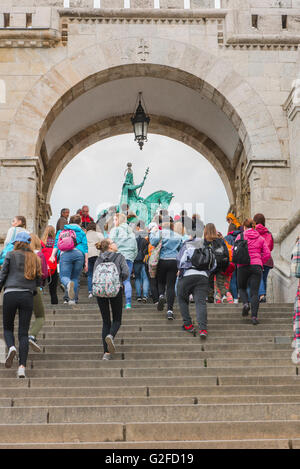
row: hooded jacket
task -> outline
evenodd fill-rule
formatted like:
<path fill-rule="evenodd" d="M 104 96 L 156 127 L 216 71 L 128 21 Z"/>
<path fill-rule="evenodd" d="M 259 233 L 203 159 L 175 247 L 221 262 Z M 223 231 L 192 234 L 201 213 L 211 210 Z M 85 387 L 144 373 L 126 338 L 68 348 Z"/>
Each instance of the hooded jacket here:
<path fill-rule="evenodd" d="M 264 238 L 270 251 L 271 253 L 274 247 L 274 242 L 272 234 L 269 231 L 266 227 L 261 224 L 256 225 L 256 229 L 260 235 Z M 273 263 L 272 255 L 269 260 L 263 265 L 265 265 L 271 268 L 274 266 L 274 261 Z"/>
<path fill-rule="evenodd" d="M 72 230 L 75 232 L 77 244 L 75 248 L 76 249 L 80 250 L 84 255 L 88 253 L 88 247 L 87 238 L 85 233 L 78 224 L 67 224 L 64 226 L 64 230 Z M 56 235 L 54 248 L 58 248 L 58 242 L 59 236 L 62 230 L 59 230 Z"/>
<path fill-rule="evenodd" d="M 271 253 L 264 238 L 259 234 L 259 232 L 253 229 L 245 230 L 243 234 L 244 235 L 244 239 L 248 241 L 248 248 L 250 259 L 250 265 L 260 265 L 262 268 L 271 257 Z M 236 241 L 242 238 L 240 234 L 236 239 Z M 242 267 L 239 264 L 238 267 Z"/>
<path fill-rule="evenodd" d="M 116 243 L 118 247 L 118 251 L 124 256 L 126 260 L 133 262 L 137 256 L 138 250 L 135 235 L 131 227 L 127 223 L 123 223 L 117 227 L 112 228 L 109 237 L 112 240 Z"/>
<path fill-rule="evenodd" d="M 130 273 L 125 259 L 123 255 L 119 253 L 116 253 L 108 251 L 107 252 L 101 253 L 97 259 L 95 263 L 94 270 L 95 272 L 96 267 L 104 261 L 113 262 L 116 266 L 120 276 L 120 282 L 123 282 L 129 277 Z"/>

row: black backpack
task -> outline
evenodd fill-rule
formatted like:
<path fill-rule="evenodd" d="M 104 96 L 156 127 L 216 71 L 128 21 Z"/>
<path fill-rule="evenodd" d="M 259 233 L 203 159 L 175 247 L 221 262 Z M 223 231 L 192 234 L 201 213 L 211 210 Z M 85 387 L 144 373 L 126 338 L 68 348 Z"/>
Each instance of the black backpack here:
<path fill-rule="evenodd" d="M 218 238 L 212 242 L 212 248 L 215 255 L 217 264 L 217 268 L 221 270 L 222 271 L 226 271 L 229 265 L 229 254 L 228 249 L 225 243 L 222 239 Z"/>
<path fill-rule="evenodd" d="M 251 263 L 248 247 L 248 241 L 244 239 L 244 236 L 242 232 L 241 237 L 241 239 L 236 241 L 235 242 L 233 248 L 233 255 L 232 262 L 235 264 L 246 265 L 250 265 L 250 261 Z"/>
<path fill-rule="evenodd" d="M 194 269 L 201 271 L 210 271 L 214 268 L 216 259 L 212 249 L 211 246 L 205 246 L 198 248 L 195 249 L 193 254 L 191 258 L 191 262 Z"/>

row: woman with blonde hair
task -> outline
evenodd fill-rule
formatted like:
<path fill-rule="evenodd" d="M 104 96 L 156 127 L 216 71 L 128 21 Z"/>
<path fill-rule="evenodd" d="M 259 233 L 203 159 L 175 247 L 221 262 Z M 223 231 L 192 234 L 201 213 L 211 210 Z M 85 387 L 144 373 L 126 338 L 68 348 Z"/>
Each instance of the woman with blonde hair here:
<path fill-rule="evenodd" d="M 28 332 L 33 309 L 33 299 L 36 292 L 42 281 L 41 261 L 30 247 L 31 238 L 29 234 L 25 232 L 21 232 L 16 235 L 14 243 L 14 250 L 7 254 L 2 268 L 0 272 L 0 292 L 4 287 L 3 306 L 3 324 L 5 341 L 8 349 L 8 353 L 5 364 L 5 368 L 11 368 L 17 352 L 15 345 L 14 330 L 14 322 L 17 310 L 19 314 L 19 329 L 18 333 L 19 343 L 19 366 L 17 374 L 17 378 L 25 378 L 25 370 L 27 361 L 29 345 L 28 338 Z"/>

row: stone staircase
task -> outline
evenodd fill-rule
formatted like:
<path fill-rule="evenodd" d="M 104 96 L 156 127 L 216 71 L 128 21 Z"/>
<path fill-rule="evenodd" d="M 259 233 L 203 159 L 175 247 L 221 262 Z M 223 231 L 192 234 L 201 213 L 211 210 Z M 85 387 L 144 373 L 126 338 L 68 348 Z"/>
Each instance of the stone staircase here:
<path fill-rule="evenodd" d="M 144 305 L 135 304 L 132 310 L 124 311 L 122 327 L 116 340 L 117 352 L 112 362 L 102 362 L 101 318 L 95 299 L 88 302 L 86 287 L 82 287 L 79 305 L 73 307 L 62 305 L 50 306 L 48 294 L 43 295 L 47 309 L 46 323 L 38 340 L 43 349 L 42 354 L 30 353 L 26 380 L 16 380 L 16 362 L 12 370 L 0 369 L 0 448 L 155 448 L 159 449 L 212 448 L 300 448 L 300 380 L 297 369 L 291 362 L 292 304 L 263 305 L 260 310 L 260 325 L 254 328 L 247 319 L 242 319 L 239 305 L 209 305 L 209 338 L 205 341 L 182 331 L 180 315 L 177 311 L 176 321 L 170 322 L 150 304 Z"/>

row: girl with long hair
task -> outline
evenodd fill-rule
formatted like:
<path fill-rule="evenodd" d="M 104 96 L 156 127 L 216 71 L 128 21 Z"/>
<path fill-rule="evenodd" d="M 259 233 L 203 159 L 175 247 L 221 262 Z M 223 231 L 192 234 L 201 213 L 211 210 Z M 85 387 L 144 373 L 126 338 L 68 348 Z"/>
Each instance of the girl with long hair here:
<path fill-rule="evenodd" d="M 29 234 L 25 232 L 21 232 L 16 235 L 14 243 L 14 250 L 7 254 L 2 268 L 0 272 L 0 292 L 4 287 L 3 304 L 3 325 L 5 341 L 8 349 L 8 353 L 5 364 L 5 368 L 11 368 L 12 364 L 17 352 L 15 345 L 14 330 L 14 322 L 17 310 L 19 314 L 19 328 L 18 332 L 19 344 L 19 366 L 17 374 L 18 378 L 25 378 L 25 371 L 28 354 L 29 343 L 28 338 L 28 332 L 33 309 L 33 298 L 42 280 L 41 261 L 30 247 L 31 238 Z"/>

